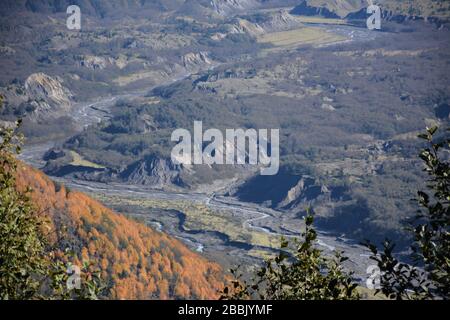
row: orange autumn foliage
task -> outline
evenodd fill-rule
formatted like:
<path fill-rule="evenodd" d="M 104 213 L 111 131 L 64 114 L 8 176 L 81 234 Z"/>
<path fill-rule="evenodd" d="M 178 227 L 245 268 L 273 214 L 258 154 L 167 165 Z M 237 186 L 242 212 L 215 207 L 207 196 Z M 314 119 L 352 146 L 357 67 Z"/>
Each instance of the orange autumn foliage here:
<path fill-rule="evenodd" d="M 87 259 L 100 269 L 104 281 L 107 286 L 109 299 L 214 299 L 218 297 L 218 290 L 223 288 L 223 273 L 219 266 L 192 252 L 180 242 L 175 239 L 116 213 L 81 192 L 69 191 L 64 187 L 56 184 L 41 172 L 20 162 L 17 173 L 17 188 L 24 191 L 28 185 L 32 188 L 32 200 L 38 210 L 44 213 L 51 220 L 52 233 L 50 233 L 51 241 L 57 244 L 62 250 L 69 248 L 76 253 L 78 262 Z"/>

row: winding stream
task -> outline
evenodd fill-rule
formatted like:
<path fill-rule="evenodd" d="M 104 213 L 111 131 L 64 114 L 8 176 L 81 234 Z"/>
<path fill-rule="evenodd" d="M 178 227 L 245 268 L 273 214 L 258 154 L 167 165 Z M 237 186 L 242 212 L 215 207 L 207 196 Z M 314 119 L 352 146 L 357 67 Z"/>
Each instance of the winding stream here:
<path fill-rule="evenodd" d="M 277 217 L 281 216 L 283 212 L 252 204 L 240 202 L 235 199 L 221 196 L 195 193 L 183 193 L 167 192 L 158 190 L 146 189 L 139 185 L 129 185 L 108 183 L 108 184 L 75 180 L 66 178 L 56 178 L 54 179 L 64 183 L 69 187 L 89 193 L 101 193 L 142 199 L 175 200 L 179 200 L 202 203 L 213 211 L 218 210 L 229 212 L 232 214 L 237 212 L 246 217 L 242 223 L 243 230 L 250 230 L 265 233 L 275 237 L 294 238 L 301 234 L 289 232 L 278 232 L 268 227 L 277 223 Z M 121 99 L 130 99 L 144 96 L 149 90 L 103 98 L 87 103 L 77 103 L 73 105 L 71 116 L 81 130 L 89 126 L 97 124 L 110 117 L 110 108 Z M 367 250 L 348 240 L 344 240 L 319 232 L 317 244 L 329 251 L 337 249 L 344 249 L 355 265 L 368 265 Z M 42 158 L 46 151 L 63 141 L 57 141 L 34 145 L 25 146 L 20 158 L 26 162 L 37 168 L 42 168 L 45 164 Z M 338 27 L 333 30 L 348 36 L 350 41 L 361 40 L 367 40 L 367 30 L 362 30 L 358 28 Z M 198 252 L 202 252 L 209 245 L 206 240 L 202 243 L 191 237 L 190 232 L 185 230 L 185 236 L 174 235 L 186 242 L 194 243 Z M 151 223 L 160 231 L 164 231 L 162 222 L 152 219 Z M 167 83 L 175 82 L 181 78 L 177 78 Z"/>

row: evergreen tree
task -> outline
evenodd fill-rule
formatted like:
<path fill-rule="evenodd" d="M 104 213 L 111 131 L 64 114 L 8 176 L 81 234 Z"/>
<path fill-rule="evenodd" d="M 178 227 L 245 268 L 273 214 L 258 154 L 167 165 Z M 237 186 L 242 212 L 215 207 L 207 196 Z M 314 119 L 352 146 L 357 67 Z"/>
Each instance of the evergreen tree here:
<path fill-rule="evenodd" d="M 86 272 L 90 266 L 86 263 L 81 270 L 79 287 L 76 283 L 72 288 L 67 286 L 70 275 L 66 272 L 70 265 L 70 253 L 50 247 L 46 237 L 49 227 L 49 222 L 45 217 L 44 212 L 40 212 L 33 206 L 30 196 L 30 188 L 24 192 L 17 191 L 15 175 L 17 167 L 16 155 L 20 154 L 23 138 L 17 131 L 21 123 L 19 119 L 14 127 L 0 127 L 0 265 L 0 300 L 48 299 L 96 299 L 101 290 L 100 283 L 95 274 L 93 276 Z"/>

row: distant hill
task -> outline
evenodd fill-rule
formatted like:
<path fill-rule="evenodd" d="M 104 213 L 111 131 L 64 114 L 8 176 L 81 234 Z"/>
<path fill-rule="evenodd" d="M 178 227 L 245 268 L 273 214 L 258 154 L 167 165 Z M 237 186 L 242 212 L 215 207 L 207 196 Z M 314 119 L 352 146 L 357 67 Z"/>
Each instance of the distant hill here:
<path fill-rule="evenodd" d="M 69 5 L 79 5 L 83 13 L 100 16 L 109 16 L 126 12 L 139 12 L 143 10 L 150 12 L 158 13 L 172 11 L 176 11 L 181 14 L 204 13 L 206 8 L 211 12 L 221 15 L 225 15 L 235 11 L 251 8 L 273 2 L 277 3 L 282 1 L 252 0 L 156 0 L 129 0 L 125 1 L 121 0 L 57 0 L 53 1 L 35 0 L 5 0 L 0 3 L 1 11 L 7 13 L 8 11 L 28 11 L 42 13 L 46 13 L 65 12 Z"/>
<path fill-rule="evenodd" d="M 392 17 L 399 16 L 410 17 L 408 16 L 423 17 L 434 17 L 447 20 L 450 16 L 450 5 L 448 1 L 436 0 L 379 0 L 372 3 L 379 5 L 383 12 L 383 16 L 388 19 Z M 365 10 L 370 3 L 366 0 L 302 0 L 292 11 L 293 14 L 302 15 L 317 15 L 329 18 L 334 18 L 339 17 L 344 18 L 361 11 Z"/>
<path fill-rule="evenodd" d="M 348 15 L 349 13 L 357 11 L 362 8 L 367 6 L 367 1 L 363 0 L 302 0 L 292 11 L 293 14 L 304 15 L 318 15 L 323 16 L 329 18 L 336 18 L 340 17 L 342 18 Z"/>
<path fill-rule="evenodd" d="M 443 19 L 450 19 L 450 2 L 445 0 L 380 0 L 379 3 L 383 10 L 388 12 L 392 15 L 404 15 L 424 17 L 435 17 Z"/>
<path fill-rule="evenodd" d="M 298 14 L 315 15 L 335 15 L 343 18 L 368 6 L 368 0 L 244 0 L 125 0 L 57 0 L 53 1 L 37 0 L 3 0 L 0 4 L 0 11 L 5 15 L 19 11 L 27 11 L 45 13 L 65 12 L 68 5 L 80 5 L 83 13 L 102 17 L 123 14 L 124 12 L 147 13 L 160 13 L 172 11 L 182 14 L 199 16 L 212 14 L 227 15 L 250 9 L 264 7 L 272 7 L 297 6 L 295 10 Z M 382 7 L 384 11 L 392 15 L 407 15 L 412 16 L 448 18 L 450 9 L 449 1 L 437 0 L 379 0 L 374 2 Z"/>
<path fill-rule="evenodd" d="M 18 11 L 28 11 L 36 13 L 43 13 L 47 14 L 60 12 L 65 13 L 68 6 L 73 5 L 77 5 L 82 9 L 82 13 L 102 17 L 118 15 L 122 15 L 125 13 L 134 12 L 138 13 L 143 10 L 148 14 L 177 10 L 186 0 L 128 0 L 124 1 L 120 0 L 57 0 L 53 1 L 35 0 L 5 0 L 0 2 L 0 10 L 4 15 L 11 14 Z"/>
<path fill-rule="evenodd" d="M 188 250 L 183 244 L 163 233 L 158 232 L 144 225 L 129 219 L 108 209 L 101 204 L 82 193 L 69 190 L 55 183 L 42 173 L 24 164 L 20 164 L 17 176 L 17 185 L 21 190 L 30 185 L 33 189 L 32 198 L 38 209 L 50 217 L 54 230 L 52 239 L 61 249 L 70 248 L 77 254 L 79 260 L 88 259 L 101 269 L 103 279 L 107 285 L 110 299 L 213 299 L 217 297 L 217 292 L 222 286 L 222 272 L 219 266 Z M 62 231 L 63 224 L 68 230 Z"/>

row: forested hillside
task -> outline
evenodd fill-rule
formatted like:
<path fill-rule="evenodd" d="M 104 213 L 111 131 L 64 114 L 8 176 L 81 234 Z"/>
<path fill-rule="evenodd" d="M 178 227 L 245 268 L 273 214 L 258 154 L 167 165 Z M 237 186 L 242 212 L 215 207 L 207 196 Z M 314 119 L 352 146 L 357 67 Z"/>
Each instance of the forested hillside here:
<path fill-rule="evenodd" d="M 24 164 L 20 164 L 17 173 L 17 186 L 22 191 L 29 185 L 33 189 L 32 200 L 41 212 L 50 217 L 52 226 L 50 233 L 53 241 L 63 250 L 69 248 L 75 252 L 80 266 L 82 260 L 88 260 L 101 270 L 101 275 L 106 285 L 109 298 L 126 299 L 160 299 L 183 298 L 188 299 L 197 298 L 204 299 L 217 297 L 217 292 L 222 286 L 221 267 L 190 251 L 177 240 L 137 222 L 131 220 L 108 209 L 98 202 L 79 192 L 70 191 L 63 186 L 56 184 L 40 172 Z"/>

